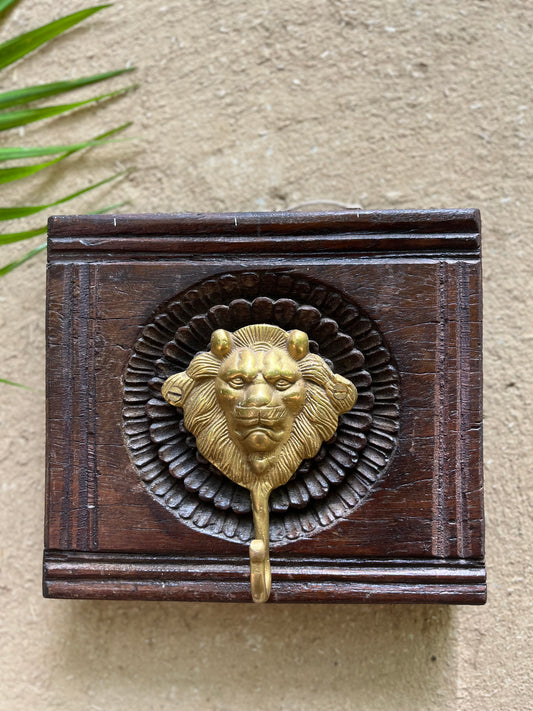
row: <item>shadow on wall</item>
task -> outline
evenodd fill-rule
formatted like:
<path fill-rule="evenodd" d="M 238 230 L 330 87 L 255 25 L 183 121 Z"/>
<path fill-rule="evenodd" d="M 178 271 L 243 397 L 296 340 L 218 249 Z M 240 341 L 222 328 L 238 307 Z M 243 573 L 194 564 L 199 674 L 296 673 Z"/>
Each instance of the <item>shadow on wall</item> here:
<path fill-rule="evenodd" d="M 363 711 L 444 708 L 446 701 L 456 697 L 456 654 L 453 632 L 454 611 L 448 606 L 382 605 L 336 606 L 172 603 L 139 603 L 74 601 L 66 603 L 65 628 L 50 642 L 61 649 L 54 651 L 64 692 L 70 681 L 73 701 L 81 694 L 92 696 L 96 709 L 99 696 L 106 699 L 106 708 L 171 708 L 232 710 L 239 709 L 359 709 Z"/>

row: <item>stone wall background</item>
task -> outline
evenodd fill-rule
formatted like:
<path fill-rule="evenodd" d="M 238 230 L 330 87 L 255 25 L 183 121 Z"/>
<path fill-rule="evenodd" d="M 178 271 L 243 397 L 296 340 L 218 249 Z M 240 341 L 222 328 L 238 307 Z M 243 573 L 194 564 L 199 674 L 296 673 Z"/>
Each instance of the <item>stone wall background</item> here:
<path fill-rule="evenodd" d="M 531 222 L 532 133 L 531 88 L 533 10 L 528 0 L 451 0 L 343 1 L 142 0 L 118 3 L 4 75 L 4 89 L 31 80 L 45 81 L 136 64 L 137 91 L 99 110 L 52 121 L 48 131 L 28 126 L 24 143 L 49 142 L 59 131 L 66 142 L 98 133 L 131 118 L 136 142 L 118 144 L 71 159 L 77 165 L 64 192 L 73 191 L 128 164 L 135 170 L 113 188 L 66 206 L 61 212 L 83 212 L 127 198 L 129 212 L 256 210 L 284 209 L 303 202 L 332 200 L 368 208 L 480 207 L 484 223 L 485 353 L 485 464 L 489 603 L 483 608 L 432 606 L 286 606 L 44 601 L 40 592 L 44 464 L 44 258 L 36 259 L 0 281 L 0 376 L 28 384 L 31 392 L 0 386 L 1 519 L 0 524 L 1 688 L 0 709 L 159 710 L 384 710 L 471 711 L 532 708 L 530 675 L 533 628 L 531 542 L 532 368 L 533 325 L 530 310 L 532 257 Z M 78 0 L 22 0 L 1 31 L 2 39 L 86 6 Z M 24 200 L 14 187 L 3 191 L 3 202 L 38 203 L 60 189 L 60 168 L 27 182 Z M 1 249 L 2 264 L 26 250 L 26 244 Z"/>

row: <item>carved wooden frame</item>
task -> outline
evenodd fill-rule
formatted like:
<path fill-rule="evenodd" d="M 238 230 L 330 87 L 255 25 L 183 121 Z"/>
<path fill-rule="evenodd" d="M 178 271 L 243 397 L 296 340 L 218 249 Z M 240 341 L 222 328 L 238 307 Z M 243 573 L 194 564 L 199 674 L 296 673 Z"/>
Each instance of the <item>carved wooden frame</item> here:
<path fill-rule="evenodd" d="M 335 290 L 376 324 L 400 374 L 398 441 L 380 475 L 350 513 L 340 511 L 338 519 L 311 534 L 283 540 L 272 551 L 272 602 L 421 602 L 484 603 L 486 594 L 484 559 L 481 452 L 481 327 L 480 222 L 477 210 L 419 211 L 55 217 L 49 223 L 47 362 L 47 421 L 48 451 L 44 593 L 48 597 L 228 601 L 250 601 L 247 546 L 244 541 L 209 535 L 186 524 L 148 493 L 128 447 L 122 414 L 126 371 L 141 333 L 163 306 L 201 282 L 218 276 L 273 272 Z"/>

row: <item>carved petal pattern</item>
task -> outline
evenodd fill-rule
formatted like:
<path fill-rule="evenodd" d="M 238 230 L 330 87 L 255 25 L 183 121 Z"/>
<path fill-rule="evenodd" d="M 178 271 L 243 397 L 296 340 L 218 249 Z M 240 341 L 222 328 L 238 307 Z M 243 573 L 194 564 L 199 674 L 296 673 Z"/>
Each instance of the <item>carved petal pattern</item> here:
<path fill-rule="evenodd" d="M 169 375 L 185 369 L 197 351 L 208 350 L 212 330 L 223 328 L 233 331 L 254 323 L 272 323 L 286 330 L 296 328 L 308 332 L 311 350 L 320 354 L 334 371 L 352 380 L 359 392 L 358 402 L 350 412 L 340 416 L 336 434 L 312 460 L 305 460 L 288 483 L 272 492 L 270 533 L 272 545 L 280 545 L 318 532 L 350 514 L 383 479 L 397 443 L 399 423 L 399 377 L 389 352 L 375 324 L 334 289 L 292 272 L 255 271 L 220 275 L 207 280 L 179 295 L 145 326 L 135 345 L 124 376 L 124 431 L 130 455 L 149 493 L 185 524 L 215 536 L 249 543 L 253 530 L 249 492 L 226 478 L 197 451 L 194 437 L 185 430 L 181 411 L 167 404 L 161 394 L 161 385 Z"/>

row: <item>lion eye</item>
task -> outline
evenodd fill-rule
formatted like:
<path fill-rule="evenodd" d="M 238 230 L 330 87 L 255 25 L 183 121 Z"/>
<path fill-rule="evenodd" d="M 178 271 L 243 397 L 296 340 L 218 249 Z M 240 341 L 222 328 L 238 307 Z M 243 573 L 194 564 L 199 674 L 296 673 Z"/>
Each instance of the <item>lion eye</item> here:
<path fill-rule="evenodd" d="M 245 383 L 246 382 L 244 378 L 240 376 L 237 376 L 232 378 L 228 381 L 231 386 L 232 387 L 237 389 L 240 388 L 244 387 Z"/>
<path fill-rule="evenodd" d="M 290 387 L 292 385 L 291 381 L 281 378 L 276 381 L 275 386 L 278 390 L 284 390 Z"/>

